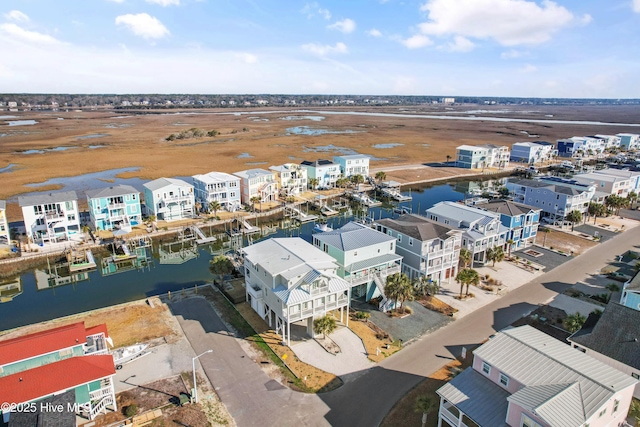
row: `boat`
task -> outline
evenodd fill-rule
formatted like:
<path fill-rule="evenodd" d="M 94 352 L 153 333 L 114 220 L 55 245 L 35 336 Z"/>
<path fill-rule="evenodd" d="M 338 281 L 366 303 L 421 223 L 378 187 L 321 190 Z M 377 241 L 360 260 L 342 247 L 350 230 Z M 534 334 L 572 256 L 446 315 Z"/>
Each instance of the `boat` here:
<path fill-rule="evenodd" d="M 316 223 L 314 226 L 314 230 L 318 232 L 323 232 L 332 231 L 334 230 L 325 223 Z"/>
<path fill-rule="evenodd" d="M 354 200 L 366 206 L 371 207 L 380 206 L 382 203 L 368 196 L 366 193 L 362 192 L 363 193 L 352 193 L 351 196 Z"/>
<path fill-rule="evenodd" d="M 116 369 L 120 369 L 122 365 L 131 361 L 136 358 L 146 354 L 145 351 L 148 347 L 148 344 L 136 344 L 134 345 L 120 348 L 115 350 L 111 353 L 113 357 Z"/>

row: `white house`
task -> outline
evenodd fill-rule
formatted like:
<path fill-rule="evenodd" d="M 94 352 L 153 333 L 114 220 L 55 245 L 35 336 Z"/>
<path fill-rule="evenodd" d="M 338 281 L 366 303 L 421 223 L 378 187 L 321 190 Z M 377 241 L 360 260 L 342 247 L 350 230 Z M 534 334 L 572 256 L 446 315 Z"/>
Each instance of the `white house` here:
<path fill-rule="evenodd" d="M 262 203 L 276 201 L 278 197 L 278 186 L 274 171 L 268 171 L 260 168 L 236 172 L 233 174 L 240 178 L 241 194 L 241 200 L 244 205 L 252 205 L 251 199 L 256 196 Z"/>
<path fill-rule="evenodd" d="M 6 200 L 0 200 L 0 245 L 9 245 L 10 241 L 10 232 L 6 214 Z"/>
<path fill-rule="evenodd" d="M 278 181 L 281 195 L 286 196 L 292 196 L 305 192 L 308 184 L 307 177 L 307 169 L 299 164 L 288 163 L 278 166 L 271 166 L 269 169 L 276 172 L 276 177 Z"/>
<path fill-rule="evenodd" d="M 388 275 L 401 272 L 402 256 L 397 254 L 395 248 L 397 239 L 384 233 L 355 222 L 350 222 L 339 229 L 313 235 L 313 245 L 319 249 L 335 258 L 339 266 L 337 274 L 352 285 L 351 293 L 354 298 L 363 298 L 368 301 L 379 296 L 384 296 L 384 286 Z"/>
<path fill-rule="evenodd" d="M 617 135 L 596 134 L 595 137 L 599 138 L 605 141 L 605 149 L 612 148 L 619 148 L 620 146 L 621 141 L 621 137 Z"/>
<path fill-rule="evenodd" d="M 61 192 L 36 195 L 26 195 L 17 197 L 19 204 L 22 209 L 26 233 L 35 243 L 52 243 L 70 240 L 81 235 L 76 191 Z"/>
<path fill-rule="evenodd" d="M 608 171 L 598 171 L 598 173 L 583 173 L 575 175 L 571 178 L 580 183 L 590 186 L 594 184 L 596 188 L 593 200 L 599 203 L 604 203 L 605 198 L 610 195 L 615 195 L 625 198 L 631 190 L 631 181 L 629 177 L 605 173 Z"/>
<path fill-rule="evenodd" d="M 634 150 L 640 148 L 640 134 L 622 133 L 618 133 L 616 136 L 620 137 L 620 147 L 629 150 Z"/>
<path fill-rule="evenodd" d="M 477 146 L 463 145 L 456 148 L 456 167 L 472 169 L 485 168 L 504 168 L 508 166 L 510 157 L 509 147 L 505 146 L 499 146 L 492 144 L 486 144 Z"/>
<path fill-rule="evenodd" d="M 340 170 L 343 176 L 347 178 L 357 175 L 362 175 L 366 179 L 369 175 L 369 166 L 370 156 L 357 154 L 358 155 L 351 155 L 335 156 L 333 159 L 334 162 L 340 165 Z"/>
<path fill-rule="evenodd" d="M 313 336 L 313 319 L 325 316 L 330 311 L 335 310 L 340 312 L 340 316 L 348 325 L 348 314 L 350 297 L 349 292 L 351 284 L 337 275 L 339 265 L 333 257 L 300 238 L 271 238 L 243 248 L 246 291 L 247 300 L 253 309 L 278 333 L 282 336 L 284 342 L 290 345 L 290 334 L 291 323 L 305 322 L 308 334 Z"/>
<path fill-rule="evenodd" d="M 529 164 L 536 164 L 549 161 L 558 154 L 554 144 L 544 141 L 538 141 L 536 142 L 517 142 L 513 144 L 511 148 L 510 159 L 511 161 L 522 162 Z"/>
<path fill-rule="evenodd" d="M 304 161 L 300 164 L 307 169 L 309 181 L 312 178 L 317 180 L 317 188 L 328 188 L 335 187 L 336 182 L 341 176 L 340 165 L 329 160 L 320 159 L 312 162 L 310 161 Z"/>
<path fill-rule="evenodd" d="M 170 178 L 159 178 L 155 180 L 144 184 L 144 202 L 147 209 L 147 214 L 156 216 L 157 219 L 167 221 L 177 220 L 194 217 L 195 211 L 195 207 L 194 186 L 182 180 Z"/>
<path fill-rule="evenodd" d="M 240 178 L 231 174 L 220 172 L 210 172 L 206 174 L 195 175 L 193 176 L 195 199 L 202 204 L 203 209 L 208 210 L 209 203 L 216 201 L 221 205 L 222 209 L 232 212 L 238 210 L 241 206 L 241 201 Z"/>

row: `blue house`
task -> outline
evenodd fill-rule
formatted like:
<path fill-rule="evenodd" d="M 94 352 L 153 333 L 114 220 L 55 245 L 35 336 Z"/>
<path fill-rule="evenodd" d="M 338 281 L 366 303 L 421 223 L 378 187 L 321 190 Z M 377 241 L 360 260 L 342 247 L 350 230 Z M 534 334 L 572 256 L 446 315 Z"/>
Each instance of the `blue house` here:
<path fill-rule="evenodd" d="M 118 229 L 131 230 L 131 227 L 140 224 L 142 219 L 140 200 L 140 192 L 131 186 L 127 185 L 120 185 L 96 190 L 86 191 L 91 223 L 94 229 L 109 230 Z"/>
<path fill-rule="evenodd" d="M 624 284 L 620 303 L 625 306 L 636 310 L 640 310 L 640 271 L 635 276 Z"/>
<path fill-rule="evenodd" d="M 506 200 L 496 200 L 484 204 L 476 205 L 476 207 L 500 214 L 500 223 L 509 229 L 505 241 L 514 240 L 510 250 L 518 250 L 530 246 L 534 243 L 537 233 L 539 222 L 541 209 L 536 208 L 531 206 Z"/>
<path fill-rule="evenodd" d="M 580 157 L 582 152 L 584 151 L 584 140 L 577 138 L 569 138 L 567 139 L 563 139 L 557 140 L 557 144 L 558 156 L 563 157 Z"/>

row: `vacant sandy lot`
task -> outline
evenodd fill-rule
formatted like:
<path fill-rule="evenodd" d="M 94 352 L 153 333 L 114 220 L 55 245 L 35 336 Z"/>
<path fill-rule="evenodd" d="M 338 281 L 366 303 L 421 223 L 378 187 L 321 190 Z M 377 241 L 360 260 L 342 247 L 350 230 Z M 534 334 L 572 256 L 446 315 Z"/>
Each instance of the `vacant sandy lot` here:
<path fill-rule="evenodd" d="M 43 182 L 50 178 L 75 176 L 87 173 L 134 166 L 139 171 L 124 173 L 122 177 L 138 177 L 149 180 L 164 176 L 188 176 L 213 170 L 229 172 L 290 162 L 297 162 L 356 152 L 373 156 L 372 167 L 382 169 L 396 165 L 446 161 L 447 156 L 454 156 L 457 145 L 490 143 L 510 145 L 517 141 L 554 140 L 559 138 L 585 134 L 626 132 L 635 131 L 634 127 L 552 123 L 469 121 L 402 117 L 397 114 L 435 114 L 453 116 L 517 117 L 529 120 L 594 120 L 608 122 L 640 123 L 640 110 L 625 106 L 541 107 L 537 106 L 495 107 L 479 107 L 492 113 L 477 112 L 478 106 L 458 106 L 446 109 L 442 106 L 410 107 L 384 107 L 368 110 L 396 114 L 384 117 L 314 112 L 277 111 L 260 114 L 245 110 L 234 112 L 227 110 L 197 110 L 161 112 L 62 111 L 58 112 L 0 112 L 17 118 L 0 120 L 0 169 L 13 165 L 9 170 L 1 173 L 0 199 L 31 191 L 25 184 Z M 193 128 L 219 131 L 218 136 L 166 141 L 168 136 Z M 37 120 L 36 124 L 28 126 L 7 126 L 3 120 Z M 9 217 L 14 220 L 20 217 L 18 210 L 10 206 Z M 296 127 L 303 127 L 302 132 L 323 133 L 318 135 L 296 134 Z M 44 151 L 30 154 L 29 150 Z"/>

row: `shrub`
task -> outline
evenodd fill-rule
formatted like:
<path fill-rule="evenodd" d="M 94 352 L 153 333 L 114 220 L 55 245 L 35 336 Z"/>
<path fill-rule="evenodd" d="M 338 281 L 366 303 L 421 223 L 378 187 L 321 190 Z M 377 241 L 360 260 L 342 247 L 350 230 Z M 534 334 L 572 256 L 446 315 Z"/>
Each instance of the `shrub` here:
<path fill-rule="evenodd" d="M 356 311 L 355 317 L 360 320 L 365 320 L 370 318 L 370 313 L 362 311 L 358 311 L 357 313 Z"/>
<path fill-rule="evenodd" d="M 404 313 L 411 314 L 413 313 L 413 309 L 411 307 L 407 306 L 405 306 L 404 309 Z"/>
<path fill-rule="evenodd" d="M 555 248 L 552 246 L 550 246 L 550 250 L 553 250 Z"/>
<path fill-rule="evenodd" d="M 124 413 L 126 417 L 132 417 L 136 415 L 138 411 L 137 405 L 136 404 L 132 404 L 127 406 L 124 408 Z"/>

